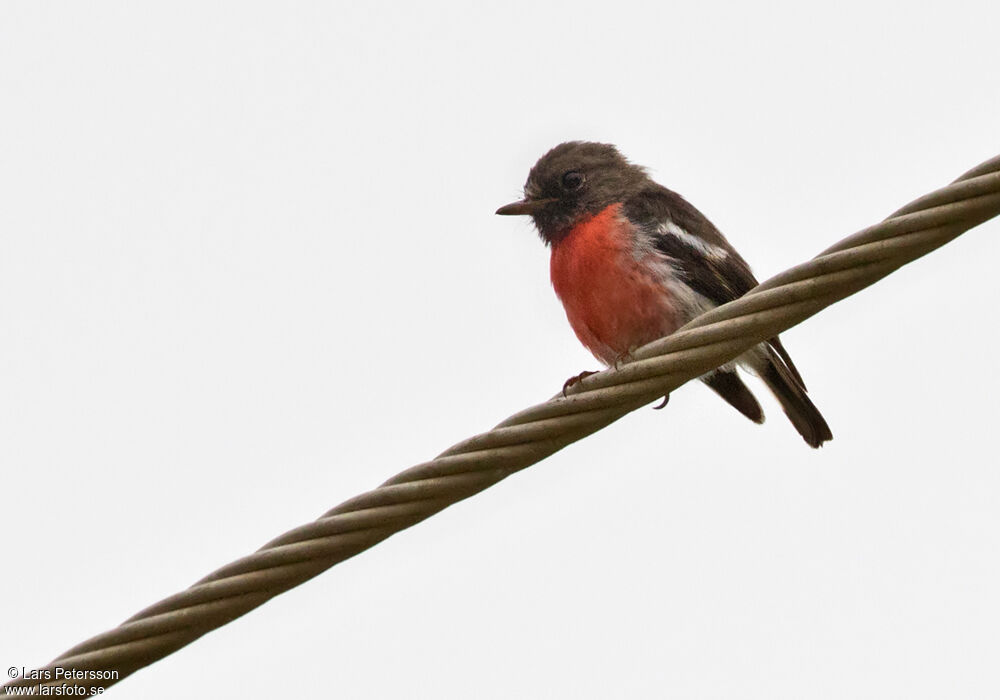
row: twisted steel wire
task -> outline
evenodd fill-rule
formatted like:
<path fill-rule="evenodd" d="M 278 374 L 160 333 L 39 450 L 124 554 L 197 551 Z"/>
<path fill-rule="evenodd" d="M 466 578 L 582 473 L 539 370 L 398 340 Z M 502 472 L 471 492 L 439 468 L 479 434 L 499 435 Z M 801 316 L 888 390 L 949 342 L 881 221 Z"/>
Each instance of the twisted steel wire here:
<path fill-rule="evenodd" d="M 458 443 L 434 459 L 400 473 L 377 488 L 346 501 L 314 521 L 283 534 L 254 553 L 226 565 L 186 589 L 147 608 L 115 628 L 75 646 L 43 668 L 118 670 L 118 679 L 68 681 L 81 686 L 107 687 L 346 559 L 533 464 L 743 353 L 754 345 L 785 330 L 1000 213 L 1000 155 L 967 172 L 952 184 L 911 202 L 880 223 L 849 236 L 811 260 L 765 281 L 742 298 L 703 314 L 672 335 L 640 348 L 628 364 L 593 375 L 571 388 L 568 398 L 560 395 L 508 418 L 490 431 Z M 40 686 L 54 683 L 20 679 L 5 686 Z"/>

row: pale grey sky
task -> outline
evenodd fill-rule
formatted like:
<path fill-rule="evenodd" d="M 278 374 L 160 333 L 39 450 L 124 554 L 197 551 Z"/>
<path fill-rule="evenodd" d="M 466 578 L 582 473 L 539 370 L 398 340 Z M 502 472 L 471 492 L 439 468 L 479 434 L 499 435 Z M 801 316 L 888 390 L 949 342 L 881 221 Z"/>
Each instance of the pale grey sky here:
<path fill-rule="evenodd" d="M 483 9 L 465 3 L 209 2 L 7 2 L 0 5 L 0 444 L 4 573 L 0 580 L 0 667 L 36 666 L 355 494 L 554 393 L 568 376 L 598 365 L 577 342 L 549 285 L 547 252 L 527 222 L 492 215 L 517 194 L 531 164 L 549 147 L 568 138 L 610 141 L 713 218 L 763 279 L 797 263 L 1000 152 L 1000 86 L 997 3 L 843 2 L 816 9 L 805 3 L 506 3 Z M 994 453 L 1000 383 L 995 360 L 1000 224 L 993 221 L 783 336 L 836 438 L 819 452 L 805 446 L 758 383 L 769 421 L 755 427 L 701 386 L 682 387 L 662 413 L 647 409 L 307 583 L 110 690 L 121 697 L 568 698 L 991 698 L 999 696 L 1000 476 Z"/>

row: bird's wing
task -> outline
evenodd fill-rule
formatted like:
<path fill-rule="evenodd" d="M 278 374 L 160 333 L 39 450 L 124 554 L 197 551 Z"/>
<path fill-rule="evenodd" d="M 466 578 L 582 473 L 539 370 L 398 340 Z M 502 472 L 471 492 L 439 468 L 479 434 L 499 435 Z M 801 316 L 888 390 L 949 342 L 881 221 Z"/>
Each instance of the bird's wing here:
<path fill-rule="evenodd" d="M 637 224 L 658 252 L 669 258 L 672 265 L 685 279 L 694 290 L 717 305 L 736 299 L 757 285 L 757 281 L 746 262 L 736 251 L 722 234 L 701 212 L 679 195 L 658 185 L 644 189 L 626 203 L 625 214 Z"/>
<path fill-rule="evenodd" d="M 681 275 L 692 289 L 715 304 L 720 305 L 741 297 L 758 284 L 749 266 L 718 229 L 695 207 L 678 194 L 657 184 L 642 191 L 627 203 L 625 213 L 648 237 L 654 249 L 669 259 L 671 266 Z M 777 336 L 767 341 L 804 390 L 806 386 L 790 357 Z"/>

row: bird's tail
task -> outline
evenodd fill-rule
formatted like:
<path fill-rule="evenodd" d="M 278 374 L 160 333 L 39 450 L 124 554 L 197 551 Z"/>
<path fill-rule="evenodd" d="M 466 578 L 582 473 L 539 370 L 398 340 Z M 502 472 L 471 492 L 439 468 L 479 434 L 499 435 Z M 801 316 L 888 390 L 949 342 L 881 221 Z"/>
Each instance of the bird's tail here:
<path fill-rule="evenodd" d="M 807 394 L 804 384 L 778 340 L 774 339 L 768 343 L 766 356 L 756 369 L 760 377 L 775 396 L 793 425 L 808 444 L 817 449 L 824 442 L 832 439 L 832 433 L 827 423 Z"/>

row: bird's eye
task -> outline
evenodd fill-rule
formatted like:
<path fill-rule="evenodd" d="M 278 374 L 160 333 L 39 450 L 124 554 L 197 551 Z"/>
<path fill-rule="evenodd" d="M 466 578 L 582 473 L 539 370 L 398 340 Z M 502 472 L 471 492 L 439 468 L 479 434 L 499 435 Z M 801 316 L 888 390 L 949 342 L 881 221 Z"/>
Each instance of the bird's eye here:
<path fill-rule="evenodd" d="M 564 173 L 561 180 L 563 188 L 568 191 L 572 191 L 581 187 L 584 181 L 584 177 L 579 171 L 569 171 Z"/>

